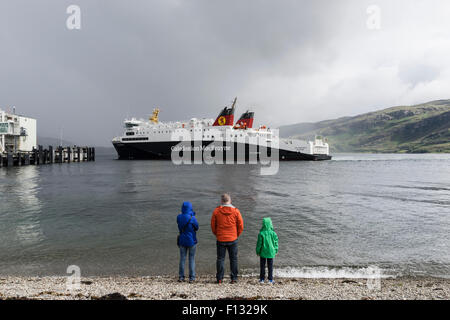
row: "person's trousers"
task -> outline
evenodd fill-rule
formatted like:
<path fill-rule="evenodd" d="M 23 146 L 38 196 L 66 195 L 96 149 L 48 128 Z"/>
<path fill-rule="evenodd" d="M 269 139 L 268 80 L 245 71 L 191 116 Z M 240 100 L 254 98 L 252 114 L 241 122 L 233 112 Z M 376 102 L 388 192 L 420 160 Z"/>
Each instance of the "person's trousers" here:
<path fill-rule="evenodd" d="M 187 253 L 189 256 L 189 280 L 195 280 L 196 275 L 195 272 L 195 259 L 196 245 L 192 245 L 194 246 L 188 247 L 180 246 L 180 253 L 179 274 L 179 278 L 180 280 L 184 280 L 185 276 L 184 275 L 185 264 Z"/>
<path fill-rule="evenodd" d="M 227 250 L 229 255 L 230 263 L 231 275 L 230 273 L 231 280 L 237 280 L 238 274 L 238 240 L 230 242 L 221 242 L 217 241 L 217 261 L 216 265 L 217 267 L 217 272 L 216 276 L 217 280 L 222 280 L 224 276 L 224 264 L 226 252 Z"/>
<path fill-rule="evenodd" d="M 273 258 L 264 258 L 260 257 L 260 280 L 265 280 L 265 270 L 266 262 L 267 260 L 268 272 L 268 280 L 273 280 Z"/>

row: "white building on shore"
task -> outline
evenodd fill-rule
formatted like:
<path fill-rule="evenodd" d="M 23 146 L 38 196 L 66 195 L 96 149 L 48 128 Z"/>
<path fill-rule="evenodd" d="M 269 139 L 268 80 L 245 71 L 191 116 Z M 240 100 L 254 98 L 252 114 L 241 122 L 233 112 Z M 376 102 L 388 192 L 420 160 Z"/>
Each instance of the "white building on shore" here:
<path fill-rule="evenodd" d="M 19 152 L 32 151 L 32 149 L 37 147 L 37 130 L 36 119 L 31 118 L 15 114 L 15 107 L 13 112 L 9 113 L 0 109 L 0 153 L 13 152 Z"/>

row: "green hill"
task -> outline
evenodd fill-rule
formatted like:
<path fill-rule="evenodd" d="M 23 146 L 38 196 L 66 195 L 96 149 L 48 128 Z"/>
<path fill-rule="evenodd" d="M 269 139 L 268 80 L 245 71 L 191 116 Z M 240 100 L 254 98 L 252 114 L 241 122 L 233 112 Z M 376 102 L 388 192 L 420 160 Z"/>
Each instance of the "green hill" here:
<path fill-rule="evenodd" d="M 292 137 L 304 139 L 311 139 L 316 135 L 321 135 L 328 139 L 332 152 L 365 152 L 400 153 L 450 152 L 450 100 L 439 100 L 413 106 L 398 106 L 356 116 L 323 121 L 315 123 L 302 123 L 280 127 L 280 136 L 285 137 Z"/>

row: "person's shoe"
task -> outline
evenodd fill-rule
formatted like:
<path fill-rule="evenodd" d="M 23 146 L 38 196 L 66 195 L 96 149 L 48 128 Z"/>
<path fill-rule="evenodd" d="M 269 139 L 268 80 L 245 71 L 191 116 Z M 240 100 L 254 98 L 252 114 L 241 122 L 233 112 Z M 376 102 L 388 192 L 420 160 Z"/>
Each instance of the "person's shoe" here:
<path fill-rule="evenodd" d="M 222 280 L 217 280 L 216 283 L 218 284 L 222 284 Z"/>
<path fill-rule="evenodd" d="M 185 280 L 181 278 L 180 279 L 179 277 L 178 282 L 184 282 Z"/>
<path fill-rule="evenodd" d="M 264 284 L 265 283 L 264 280 L 260 280 L 259 282 L 260 284 Z"/>
<path fill-rule="evenodd" d="M 269 280 L 269 284 L 273 284 L 271 285 L 275 284 L 274 280 Z"/>
<path fill-rule="evenodd" d="M 232 280 L 231 279 L 230 284 L 234 284 L 237 283 L 237 280 Z"/>
<path fill-rule="evenodd" d="M 195 279 L 191 279 L 190 278 L 189 283 L 191 283 L 191 284 L 195 282 Z"/>

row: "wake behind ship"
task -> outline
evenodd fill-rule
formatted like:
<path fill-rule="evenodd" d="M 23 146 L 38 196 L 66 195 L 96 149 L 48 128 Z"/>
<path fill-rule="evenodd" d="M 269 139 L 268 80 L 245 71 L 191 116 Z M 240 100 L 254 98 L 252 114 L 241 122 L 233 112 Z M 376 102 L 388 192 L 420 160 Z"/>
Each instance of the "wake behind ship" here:
<path fill-rule="evenodd" d="M 155 109 L 148 121 L 133 118 L 124 121 L 125 131 L 121 137 L 115 137 L 112 141 L 120 159 L 125 160 L 139 159 L 160 160 L 171 160 L 174 152 L 181 154 L 188 152 L 192 153 L 210 151 L 214 156 L 214 152 L 222 152 L 225 157 L 231 157 L 235 159 L 259 159 L 264 155 L 270 155 L 276 151 L 280 160 L 330 160 L 329 145 L 317 136 L 314 141 L 307 141 L 285 138 L 279 138 L 277 131 L 263 126 L 253 129 L 254 112 L 246 111 L 234 125 L 234 115 L 237 98 L 235 98 L 231 106 L 223 108 L 216 119 L 201 119 L 193 118 L 189 121 L 183 122 L 159 122 L 159 109 Z M 191 135 L 188 141 L 182 137 L 187 134 Z"/>

